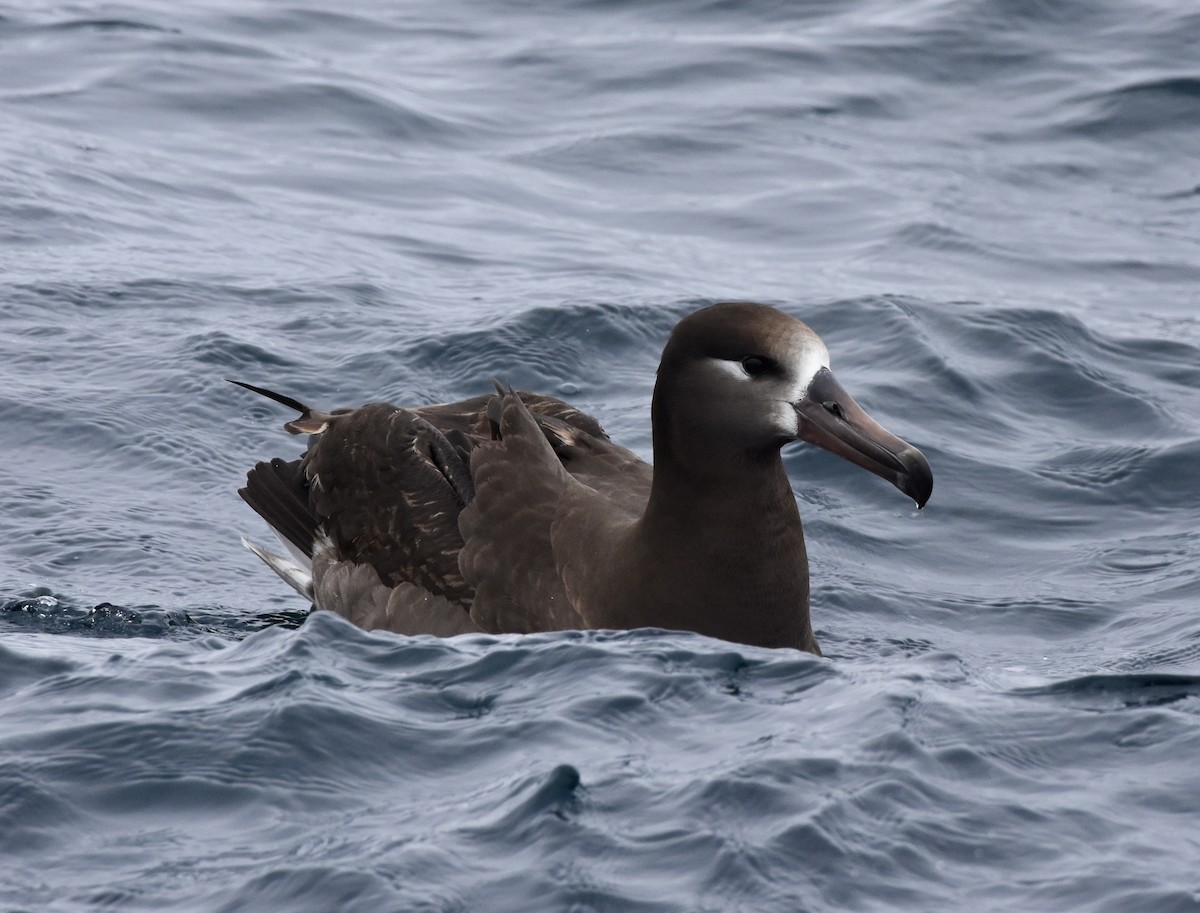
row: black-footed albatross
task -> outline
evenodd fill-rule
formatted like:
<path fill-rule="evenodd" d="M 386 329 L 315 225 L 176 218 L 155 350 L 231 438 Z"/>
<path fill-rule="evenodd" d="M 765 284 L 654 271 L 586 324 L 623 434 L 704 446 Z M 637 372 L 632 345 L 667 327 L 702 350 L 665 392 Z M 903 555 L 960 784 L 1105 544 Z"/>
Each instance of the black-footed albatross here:
<path fill-rule="evenodd" d="M 565 629 L 654 627 L 692 631 L 734 642 L 820 652 L 810 623 L 808 566 L 800 516 L 779 450 L 797 439 L 820 446 L 888 480 L 922 507 L 932 492 L 932 472 L 923 454 L 873 421 L 834 378 L 825 345 L 807 325 L 777 309 L 750 302 L 713 304 L 686 317 L 674 328 L 662 355 L 652 401 L 653 467 L 610 440 L 596 420 L 557 398 L 505 388 L 457 403 L 406 408 L 380 403 L 323 413 L 272 391 L 233 381 L 303 414 L 283 427 L 291 433 L 312 435 L 300 460 L 258 462 L 239 493 L 284 541 L 295 560 L 245 544 L 317 608 L 334 611 L 363 628 L 447 636 L 467 632 L 529 632 Z"/>

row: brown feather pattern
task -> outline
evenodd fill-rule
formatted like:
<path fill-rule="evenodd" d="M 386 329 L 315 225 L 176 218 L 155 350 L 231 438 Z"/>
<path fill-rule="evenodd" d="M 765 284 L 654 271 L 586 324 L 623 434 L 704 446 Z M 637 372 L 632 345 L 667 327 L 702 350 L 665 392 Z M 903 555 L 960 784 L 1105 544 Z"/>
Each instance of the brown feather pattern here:
<path fill-rule="evenodd" d="M 284 428 L 312 435 L 300 460 L 258 463 L 241 494 L 311 564 L 311 572 L 255 547 L 256 553 L 295 589 L 363 627 L 409 633 L 526 632 L 573 628 L 658 627 L 693 631 L 735 642 L 820 652 L 811 626 L 809 572 L 801 519 L 780 450 L 787 442 L 808 441 L 884 478 L 922 507 L 932 493 L 932 471 L 922 453 L 875 422 L 837 382 L 828 366 L 829 352 L 812 329 L 782 311 L 752 302 L 725 302 L 696 311 L 677 323 L 663 351 L 651 406 L 655 468 L 610 440 L 595 420 L 560 400 L 495 384 L 496 392 L 451 404 L 402 408 L 382 402 L 326 413 L 260 387 L 242 386 L 302 413 Z"/>
<path fill-rule="evenodd" d="M 582 623 L 556 581 L 550 547 L 550 520 L 538 525 L 535 520 L 557 493 L 548 481 L 540 498 L 524 487 L 520 496 L 504 479 L 515 461 L 536 460 L 562 474 L 547 474 L 562 483 L 564 464 L 587 473 L 599 451 L 611 450 L 607 462 L 641 462 L 629 452 L 612 444 L 598 421 L 563 401 L 541 394 L 521 392 L 506 396 L 486 394 L 457 403 L 404 408 L 381 402 L 326 413 L 306 407 L 302 418 L 284 424 L 291 433 L 318 428 L 298 461 L 273 460 L 255 465 L 239 493 L 282 536 L 314 560 L 317 602 L 362 626 L 418 633 L 459 633 L 465 630 L 514 631 L 572 627 Z M 517 542 L 504 536 L 502 528 L 514 524 L 535 528 L 534 541 Z M 239 385 L 289 405 L 294 401 L 258 387 Z M 484 506 L 469 507 L 482 488 Z M 533 601 L 545 605 L 545 612 L 528 610 Z"/>

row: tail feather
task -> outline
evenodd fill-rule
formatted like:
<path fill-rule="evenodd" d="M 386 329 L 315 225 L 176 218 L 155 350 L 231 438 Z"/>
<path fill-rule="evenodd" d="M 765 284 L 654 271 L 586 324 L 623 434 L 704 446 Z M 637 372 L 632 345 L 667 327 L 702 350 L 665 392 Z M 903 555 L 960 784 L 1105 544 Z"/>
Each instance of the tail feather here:
<path fill-rule="evenodd" d="M 241 381 L 225 378 L 231 383 L 258 394 L 301 413 L 299 418 L 285 423 L 284 427 L 290 434 L 319 434 L 325 431 L 333 414 L 314 409 L 288 396 Z"/>
<path fill-rule="evenodd" d="M 284 540 L 297 548 L 301 554 L 312 557 L 315 540 L 319 532 L 319 523 L 309 508 L 307 483 L 298 460 L 290 462 L 276 458 L 268 462 L 260 462 L 248 473 L 246 486 L 238 490 L 239 494 Z"/>
<path fill-rule="evenodd" d="M 267 389 L 229 378 L 224 378 L 229 382 L 263 396 L 299 412 L 304 413 L 312 411 L 309 407 L 292 398 Z"/>

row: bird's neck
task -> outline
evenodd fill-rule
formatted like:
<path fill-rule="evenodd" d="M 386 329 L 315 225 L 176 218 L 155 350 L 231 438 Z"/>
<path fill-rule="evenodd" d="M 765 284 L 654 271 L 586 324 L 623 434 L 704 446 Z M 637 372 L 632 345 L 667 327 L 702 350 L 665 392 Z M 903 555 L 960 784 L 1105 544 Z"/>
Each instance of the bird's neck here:
<path fill-rule="evenodd" d="M 778 448 L 764 453 L 715 453 L 707 441 L 678 453 L 678 441 L 661 440 L 656 434 L 653 482 L 645 513 L 634 529 L 635 547 L 658 566 L 658 578 L 668 583 L 671 591 L 659 594 L 664 627 L 685 628 L 728 640 L 774 647 L 789 646 L 818 653 L 809 618 L 809 575 L 802 526 L 794 496 Z"/>

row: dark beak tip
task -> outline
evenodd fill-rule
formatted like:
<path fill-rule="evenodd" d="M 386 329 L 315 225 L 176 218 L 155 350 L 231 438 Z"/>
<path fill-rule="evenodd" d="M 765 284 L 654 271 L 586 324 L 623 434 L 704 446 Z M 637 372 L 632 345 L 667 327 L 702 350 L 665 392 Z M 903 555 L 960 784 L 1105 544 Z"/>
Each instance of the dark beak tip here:
<path fill-rule="evenodd" d="M 923 509 L 930 499 L 933 489 L 933 480 L 931 467 L 922 453 L 914 447 L 897 456 L 905 468 L 897 487 L 914 499 L 918 510 Z"/>
<path fill-rule="evenodd" d="M 914 501 L 917 510 L 922 510 L 928 502 L 931 495 L 931 491 L 916 491 L 906 486 L 904 490 Z"/>

